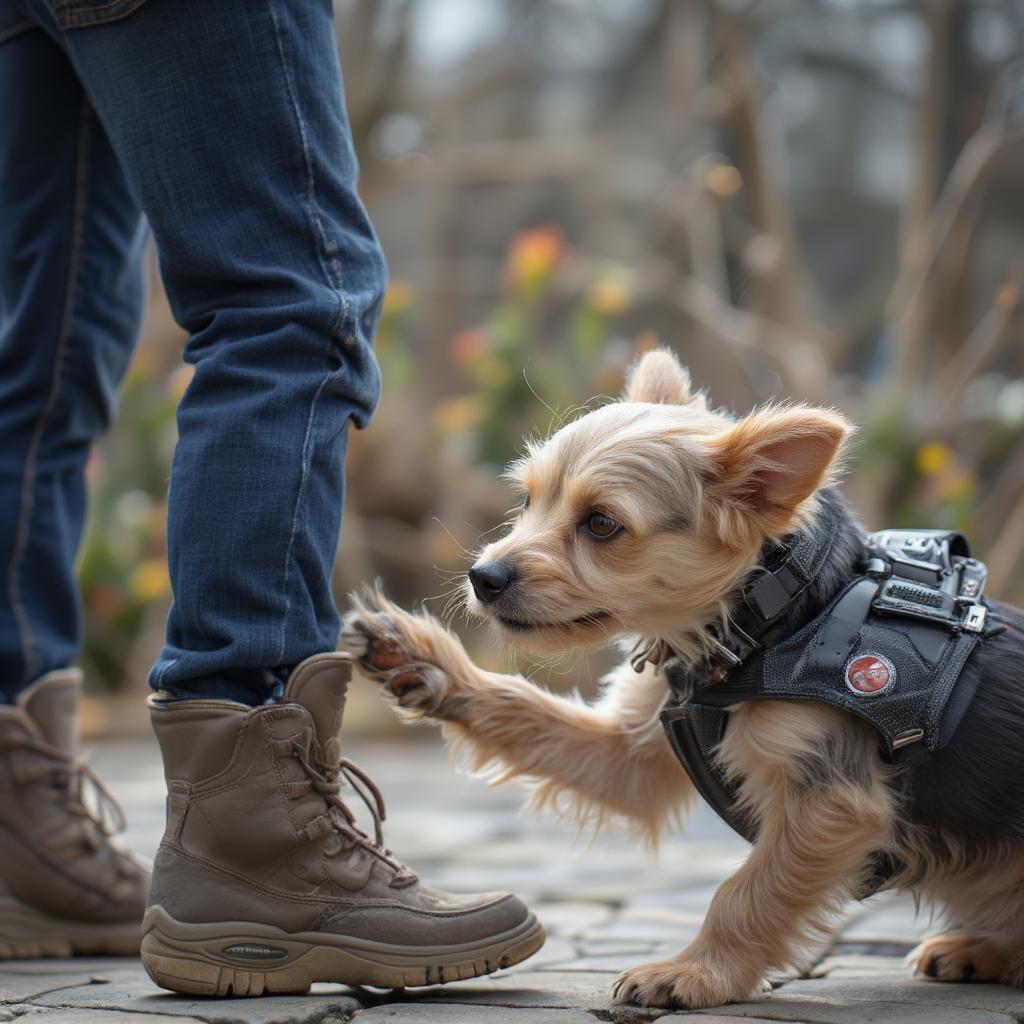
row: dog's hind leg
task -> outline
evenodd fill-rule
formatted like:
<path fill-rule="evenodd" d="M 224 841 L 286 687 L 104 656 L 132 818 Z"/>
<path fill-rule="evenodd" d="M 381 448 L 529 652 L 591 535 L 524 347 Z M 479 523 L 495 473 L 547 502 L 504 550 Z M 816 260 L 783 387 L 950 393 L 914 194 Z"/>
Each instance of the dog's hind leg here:
<path fill-rule="evenodd" d="M 980 981 L 1003 982 L 1024 988 L 1024 909 L 1020 897 L 1024 884 L 1024 854 L 1003 850 L 992 856 L 960 856 L 960 870 L 946 871 L 937 861 L 923 883 L 926 896 L 944 905 L 949 919 L 957 925 L 955 929 L 926 940 L 908 955 L 907 964 L 917 973 L 943 981 Z"/>
<path fill-rule="evenodd" d="M 652 696 L 646 722 L 634 722 L 621 704 L 604 709 L 548 693 L 521 677 L 487 672 L 475 667 L 457 638 L 429 615 L 407 613 L 378 593 L 360 600 L 344 620 L 343 640 L 356 657 L 362 672 L 383 685 L 385 692 L 409 714 L 441 722 L 449 738 L 468 749 L 475 767 L 492 766 L 502 781 L 518 777 L 531 783 L 538 803 L 567 796 L 580 818 L 597 823 L 605 813 L 625 815 L 636 823 L 653 840 L 661 826 L 694 797 L 692 786 L 676 761 L 656 720 L 657 698 Z M 641 718 L 645 711 L 635 699 L 630 711 Z"/>
<path fill-rule="evenodd" d="M 1006 951 L 995 944 L 992 940 L 959 933 L 946 933 L 926 939 L 907 956 L 907 964 L 916 972 L 938 980 L 951 982 L 982 981 L 997 982 L 1002 981 L 1010 964 L 1010 959 Z"/>

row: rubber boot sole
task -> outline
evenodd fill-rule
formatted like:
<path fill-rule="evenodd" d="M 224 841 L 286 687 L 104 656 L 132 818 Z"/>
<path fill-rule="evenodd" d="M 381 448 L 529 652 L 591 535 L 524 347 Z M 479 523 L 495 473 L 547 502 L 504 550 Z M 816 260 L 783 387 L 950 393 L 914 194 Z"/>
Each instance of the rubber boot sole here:
<path fill-rule="evenodd" d="M 418 946 L 377 942 L 321 932 L 290 933 L 269 925 L 241 922 L 190 924 L 179 923 L 158 905 L 146 910 L 141 951 L 142 964 L 156 985 L 179 993 L 210 996 L 259 996 L 265 994 L 303 994 L 316 982 L 396 988 L 431 985 L 481 976 L 522 961 L 538 950 L 545 943 L 545 930 L 532 913 L 520 926 L 484 940 L 454 945 Z"/>
<path fill-rule="evenodd" d="M 13 898 L 0 898 L 0 960 L 29 958 L 68 957 L 76 955 L 106 955 L 133 956 L 138 954 L 142 933 L 141 922 L 117 923 L 86 923 L 49 916 Z"/>

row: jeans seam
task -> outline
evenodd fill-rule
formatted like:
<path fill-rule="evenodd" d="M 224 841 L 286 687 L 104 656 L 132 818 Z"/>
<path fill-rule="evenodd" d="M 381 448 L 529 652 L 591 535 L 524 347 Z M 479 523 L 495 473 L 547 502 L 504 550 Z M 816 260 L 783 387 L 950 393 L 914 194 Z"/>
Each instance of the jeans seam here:
<path fill-rule="evenodd" d="M 302 116 L 283 42 L 273 0 L 268 1 L 268 10 L 273 28 L 276 45 L 289 101 L 299 134 L 304 167 L 307 214 L 311 221 L 316 237 L 316 249 L 317 259 L 329 287 L 336 291 L 339 301 L 338 313 L 332 328 L 332 333 L 340 337 L 343 326 L 349 321 L 349 307 L 339 262 L 336 257 L 332 257 L 329 266 L 323 255 L 330 250 L 318 204 L 313 166 L 305 123 Z"/>
<path fill-rule="evenodd" d="M 71 332 L 84 227 L 86 195 L 90 156 L 89 128 L 91 109 L 87 99 L 83 99 L 80 117 L 75 170 L 75 189 L 72 214 L 72 233 L 69 260 L 68 279 L 49 392 L 46 403 L 33 429 L 26 458 L 18 511 L 18 518 L 8 577 L 8 593 L 25 662 L 23 684 L 33 680 L 35 661 L 35 643 L 28 614 L 21 597 L 19 579 L 30 532 L 30 522 L 34 507 L 33 489 L 36 481 L 36 465 L 42 437 L 59 400 L 61 392 L 61 377 Z"/>
<path fill-rule="evenodd" d="M 140 7 L 144 0 L 111 0 L 104 4 L 93 7 L 80 7 L 72 0 L 66 0 L 62 3 L 58 2 L 54 7 L 54 15 L 61 30 L 80 28 L 106 23 L 127 16 Z"/>
<path fill-rule="evenodd" d="M 10 26 L 0 33 L 0 43 L 3 43 L 33 28 L 40 27 L 30 17 L 25 19 Z"/>
<path fill-rule="evenodd" d="M 324 257 L 330 248 L 318 204 L 314 168 L 309 146 L 308 136 L 291 73 L 273 0 L 269 0 L 267 7 L 273 29 L 287 95 L 298 133 L 303 162 L 306 215 L 313 229 L 317 260 L 328 286 L 337 293 L 339 304 L 338 312 L 332 327 L 332 335 L 340 336 L 349 318 L 349 309 L 339 262 L 336 258 L 331 258 L 329 266 Z M 312 399 L 302 446 L 301 473 L 294 506 L 288 542 L 286 548 L 282 576 L 282 591 L 285 603 L 277 663 L 283 663 L 287 642 L 287 633 L 292 604 L 290 592 L 291 566 L 303 499 L 309 477 L 311 458 L 311 444 L 317 407 L 320 397 L 333 374 L 328 373 L 321 382 Z"/>
<path fill-rule="evenodd" d="M 303 439 L 300 480 L 296 496 L 288 542 L 285 554 L 282 583 L 282 589 L 285 599 L 285 604 L 277 664 L 283 664 L 287 638 L 288 621 L 291 609 L 291 601 L 289 591 L 291 561 L 302 505 L 302 501 L 308 480 L 311 460 L 310 455 L 310 447 L 316 410 L 320 396 L 333 375 L 329 373 L 322 380 L 313 397 Z"/>
<path fill-rule="evenodd" d="M 173 656 L 168 658 L 161 664 L 155 666 L 152 675 L 152 682 L 159 684 L 163 683 L 167 672 L 177 663 L 179 657 Z"/>

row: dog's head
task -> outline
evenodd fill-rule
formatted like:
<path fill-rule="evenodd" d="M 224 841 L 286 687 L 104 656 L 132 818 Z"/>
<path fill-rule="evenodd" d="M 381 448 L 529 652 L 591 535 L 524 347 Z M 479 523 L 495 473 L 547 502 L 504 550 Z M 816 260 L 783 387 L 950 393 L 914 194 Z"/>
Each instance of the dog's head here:
<path fill-rule="evenodd" d="M 736 421 L 708 407 L 702 394 L 691 391 L 688 373 L 670 352 L 660 349 L 642 357 L 630 373 L 622 400 L 591 411 L 565 426 L 511 467 L 509 475 L 523 493 L 522 507 L 509 533 L 483 549 L 468 576 L 467 599 L 470 610 L 492 622 L 506 641 L 542 654 L 604 642 L 620 634 L 674 641 L 704 626 L 721 612 L 722 601 L 756 562 L 766 539 L 783 536 L 813 512 L 813 493 L 829 479 L 850 426 L 834 411 L 802 406 L 769 406 Z"/>

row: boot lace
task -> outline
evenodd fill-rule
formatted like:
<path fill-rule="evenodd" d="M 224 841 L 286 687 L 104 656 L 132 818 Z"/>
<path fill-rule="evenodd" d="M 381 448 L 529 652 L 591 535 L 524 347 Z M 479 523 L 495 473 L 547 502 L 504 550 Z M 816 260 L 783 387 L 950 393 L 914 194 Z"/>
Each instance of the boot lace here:
<path fill-rule="evenodd" d="M 84 758 L 73 756 L 65 750 L 26 736 L 15 739 L 3 747 L 8 750 L 23 749 L 42 755 L 38 763 L 21 767 L 17 773 L 18 781 L 24 785 L 46 780 L 67 799 L 62 805 L 71 817 L 72 827 L 67 830 L 66 839 L 82 839 L 91 850 L 97 851 L 104 847 L 110 837 L 124 831 L 126 824 L 124 813 L 117 800 Z M 65 847 L 68 859 L 74 859 L 73 841 Z"/>
<path fill-rule="evenodd" d="M 333 830 L 344 838 L 342 846 L 326 855 L 333 856 L 357 846 L 390 867 L 395 874 L 391 884 L 399 887 L 416 882 L 416 876 L 385 845 L 383 832 L 386 810 L 382 793 L 370 777 L 349 759 L 340 756 L 339 741 L 333 738 L 321 747 L 314 739 L 309 746 L 293 738 L 292 747 L 294 755 L 306 774 L 313 790 L 320 794 L 328 805 L 326 813 L 314 819 L 303 831 L 310 840 Z M 359 827 L 356 816 L 341 797 L 342 783 L 347 783 L 367 808 L 372 818 L 374 834 L 372 838 Z"/>

